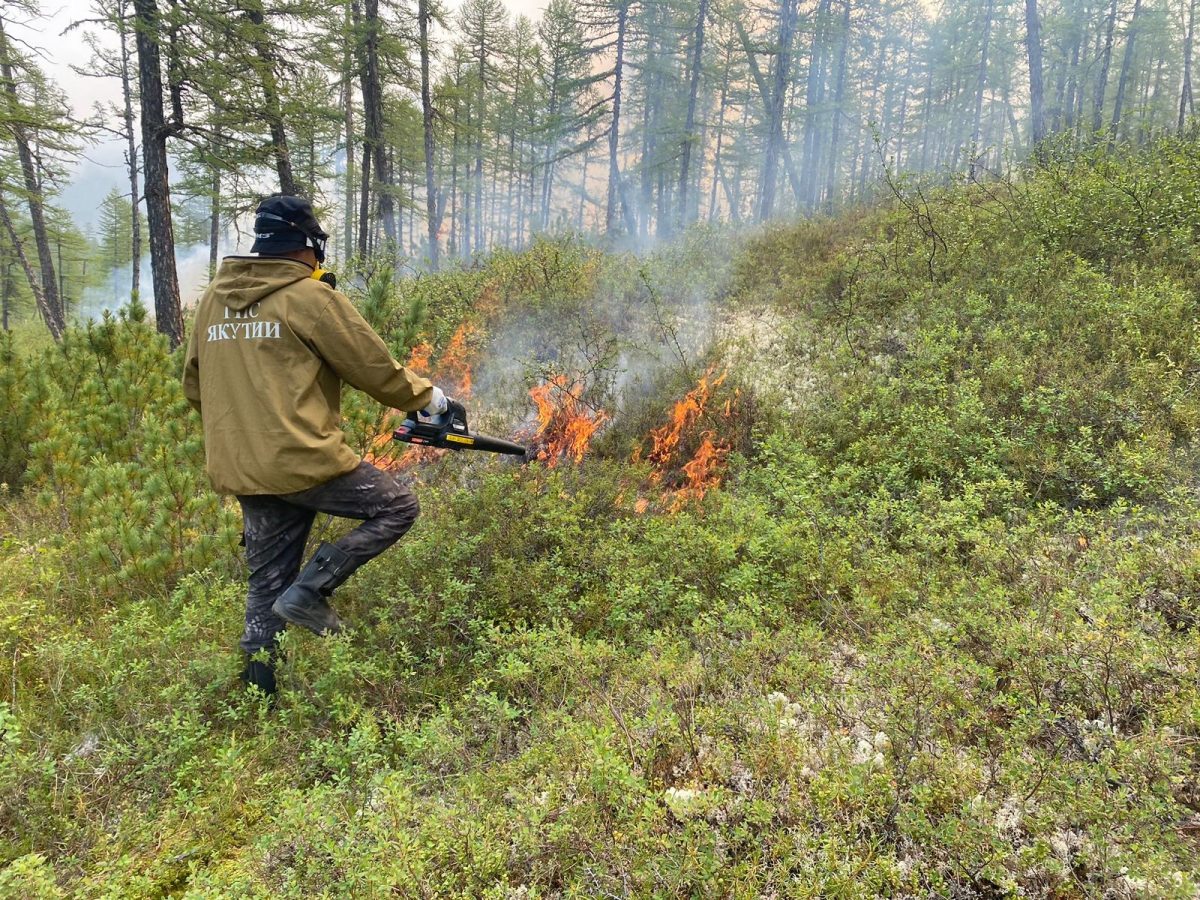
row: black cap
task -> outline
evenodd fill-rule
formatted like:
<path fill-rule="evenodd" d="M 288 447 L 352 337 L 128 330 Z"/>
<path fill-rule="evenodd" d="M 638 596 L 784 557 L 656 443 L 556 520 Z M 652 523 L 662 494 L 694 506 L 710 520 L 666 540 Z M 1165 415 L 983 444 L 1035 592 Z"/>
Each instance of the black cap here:
<path fill-rule="evenodd" d="M 255 240 L 250 252 L 268 255 L 278 255 L 310 247 L 315 251 L 318 262 L 323 262 L 325 257 L 325 244 L 329 236 L 321 227 L 314 213 L 311 202 L 303 197 L 279 194 L 274 194 L 263 200 L 256 209 L 255 228 Z"/>

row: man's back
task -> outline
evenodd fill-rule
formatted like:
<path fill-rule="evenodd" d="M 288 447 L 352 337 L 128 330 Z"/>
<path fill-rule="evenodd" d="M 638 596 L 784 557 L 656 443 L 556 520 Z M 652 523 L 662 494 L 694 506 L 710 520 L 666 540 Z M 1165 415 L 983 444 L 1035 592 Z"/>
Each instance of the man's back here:
<path fill-rule="evenodd" d="M 219 492 L 238 494 L 284 494 L 302 490 L 352 471 L 360 459 L 347 445 L 340 427 L 340 389 L 343 380 L 398 408 L 416 408 L 430 385 L 395 363 L 383 343 L 345 297 L 311 276 L 311 266 L 286 258 L 232 257 L 225 259 L 213 281 L 200 300 L 188 349 L 184 391 L 202 414 L 209 474 Z"/>

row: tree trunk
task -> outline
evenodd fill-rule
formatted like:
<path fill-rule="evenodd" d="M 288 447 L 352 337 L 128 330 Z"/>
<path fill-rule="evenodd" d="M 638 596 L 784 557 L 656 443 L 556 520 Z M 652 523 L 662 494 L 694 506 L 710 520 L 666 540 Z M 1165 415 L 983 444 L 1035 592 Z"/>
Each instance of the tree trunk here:
<path fill-rule="evenodd" d="M 717 135 L 714 154 L 713 179 L 708 217 L 709 222 L 715 220 L 717 215 L 717 202 L 719 182 L 723 176 L 721 165 L 721 160 L 726 116 L 732 52 L 731 48 L 726 52 L 721 91 L 718 106 L 718 119 L 716 131 Z"/>
<path fill-rule="evenodd" d="M 49 305 L 40 280 L 35 272 L 13 223 L 2 193 L 0 193 L 0 223 L 4 226 L 14 251 L 27 279 L 37 307 L 55 341 L 61 341 L 65 328 L 60 312 Z"/>
<path fill-rule="evenodd" d="M 974 179 L 976 175 L 976 161 L 978 157 L 981 132 L 983 101 L 986 84 L 991 34 L 995 0 L 987 0 L 980 58 L 977 74 L 971 143 L 972 158 L 969 167 L 969 178 Z"/>
<path fill-rule="evenodd" d="M 438 204 L 434 178 L 434 151 L 433 110 L 430 81 L 430 56 L 429 29 L 432 15 L 429 0 L 418 0 L 418 13 L 421 72 L 421 89 L 426 198 L 427 230 L 431 270 L 436 272 L 439 268 L 439 237 L 440 223 L 438 213 Z"/>
<path fill-rule="evenodd" d="M 920 118 L 922 125 L 921 132 L 921 150 L 920 161 L 917 171 L 923 173 L 928 170 L 930 154 L 930 146 L 934 131 L 930 121 L 930 113 L 932 105 L 933 83 L 933 68 L 932 61 L 926 59 L 925 64 L 926 71 L 925 88 Z"/>
<path fill-rule="evenodd" d="M 211 166 L 210 200 L 209 244 L 209 258 L 208 275 L 210 283 L 215 276 L 218 264 L 220 233 L 221 183 L 221 175 L 219 169 L 215 163 Z"/>
<path fill-rule="evenodd" d="M 1151 111 L 1152 102 L 1157 100 L 1161 95 L 1165 64 L 1164 58 L 1160 56 L 1155 65 L 1154 77 L 1152 78 L 1147 74 L 1140 98 L 1137 130 L 1139 143 L 1144 143 L 1153 133 L 1153 120 L 1148 121 Z"/>
<path fill-rule="evenodd" d="M 625 43 L 629 8 L 629 0 L 620 0 L 618 8 L 616 51 L 614 71 L 614 86 L 612 100 L 612 115 L 608 140 L 609 169 L 605 216 L 605 232 L 610 235 L 615 234 L 621 175 L 618 160 L 618 145 L 619 139 Z"/>
<path fill-rule="evenodd" d="M 587 198 L 587 186 L 588 170 L 590 159 L 590 142 L 584 148 L 580 193 L 580 199 L 577 216 L 577 230 L 582 232 L 584 225 L 584 220 L 585 206 Z"/>
<path fill-rule="evenodd" d="M 518 109 L 522 85 L 521 81 L 523 57 L 522 48 L 518 48 L 516 66 L 513 85 L 513 100 L 510 112 L 511 118 L 509 124 L 507 157 L 508 165 L 506 196 L 504 207 L 504 223 L 501 240 L 503 246 L 511 247 L 514 182 L 518 167 L 516 160 L 517 147 Z M 524 196 L 519 183 L 516 190 L 517 195 Z"/>
<path fill-rule="evenodd" d="M 653 193 L 652 168 L 651 163 L 654 157 L 655 146 L 652 140 L 653 129 L 651 120 L 652 100 L 661 90 L 659 83 L 660 77 L 656 66 L 651 65 L 644 68 L 642 72 L 642 85 L 644 93 L 641 128 L 642 144 L 639 164 L 641 185 L 641 196 L 637 213 L 638 237 L 644 241 L 649 234 L 651 207 Z M 657 56 L 658 49 L 652 34 L 648 39 L 646 54 L 647 60 L 653 60 Z"/>
<path fill-rule="evenodd" d="M 156 0 L 134 0 L 139 73 L 143 154 L 143 171 L 154 295 L 154 307 L 158 331 L 167 335 L 172 348 L 177 347 L 183 340 L 183 323 L 174 249 L 173 225 L 170 198 L 167 140 L 170 129 L 164 119 L 160 50 L 158 42 L 159 14 Z"/>
<path fill-rule="evenodd" d="M 1190 0 L 1188 7 L 1188 17 L 1183 52 L 1183 72 L 1178 119 L 1178 130 L 1182 133 L 1184 129 L 1187 114 L 1193 110 L 1192 71 L 1192 60 L 1196 4 L 1196 0 Z"/>
<path fill-rule="evenodd" d="M 1078 76 L 1075 95 L 1074 114 L 1073 114 L 1075 138 L 1076 144 L 1080 140 L 1084 126 L 1084 114 L 1086 89 L 1085 84 L 1085 66 L 1081 63 L 1078 69 Z M 1088 38 L 1085 32 L 1081 39 L 1080 57 L 1084 57 L 1084 52 L 1087 48 Z M 1097 39 L 1097 48 L 1099 47 L 1100 39 L 1098 34 Z"/>
<path fill-rule="evenodd" d="M 368 257 L 369 245 L 369 235 L 371 219 L 370 214 L 370 190 L 372 174 L 372 155 L 365 140 L 363 146 L 361 179 L 359 187 L 358 244 L 358 252 L 360 264 L 365 264 Z"/>
<path fill-rule="evenodd" d="M 789 79 L 792 46 L 794 34 L 796 9 L 795 0 L 779 0 L 779 48 L 775 68 L 774 79 L 768 111 L 769 131 L 763 173 L 762 191 L 758 220 L 766 221 L 772 214 L 775 197 L 776 172 L 784 144 L 783 135 L 784 101 Z"/>
<path fill-rule="evenodd" d="M 740 41 L 747 56 L 747 62 L 765 109 L 769 111 L 771 103 L 771 94 L 754 55 L 753 47 L 744 26 L 741 21 L 737 20 L 734 24 L 738 31 Z M 788 146 L 784 143 L 780 149 L 785 168 L 795 197 L 800 200 L 800 182 Z M 739 186 L 741 181 L 740 176 L 737 180 Z M 739 140 L 739 145 L 743 142 Z"/>
<path fill-rule="evenodd" d="M 1120 125 L 1124 99 L 1132 65 L 1140 10 L 1142 0 L 1135 0 L 1133 11 L 1127 31 L 1126 43 L 1110 127 L 1110 135 L 1109 139 L 1110 147 L 1116 141 L 1118 129 Z"/>
<path fill-rule="evenodd" d="M 810 209 L 815 206 L 818 180 L 817 150 L 819 142 L 819 106 L 818 97 L 822 73 L 825 66 L 825 39 L 828 32 L 828 14 L 830 0 L 820 0 L 815 13 L 805 92 L 805 108 L 803 134 L 803 142 L 801 204 Z"/>
<path fill-rule="evenodd" d="M 681 165 L 678 186 L 678 218 L 679 228 L 683 229 L 688 224 L 687 197 L 692 146 L 695 142 L 695 116 L 701 73 L 705 26 L 708 8 L 708 0 L 700 0 L 693 41 L 688 104 L 681 150 Z"/>
<path fill-rule="evenodd" d="M 554 158 L 558 150 L 558 133 L 556 129 L 547 139 L 542 162 L 543 167 L 540 204 L 540 229 L 544 231 L 549 227 L 551 199 L 553 188 L 553 178 Z M 550 79 L 550 91 L 547 110 L 547 121 L 557 124 L 559 113 L 559 101 L 558 88 L 562 78 L 560 60 L 556 55 L 553 63 L 554 67 Z"/>
<path fill-rule="evenodd" d="M 136 140 L 134 125 L 133 96 L 127 28 L 125 19 L 126 5 L 123 1 L 117 9 L 117 27 L 120 46 L 120 60 L 124 126 L 127 145 L 125 151 L 130 189 L 131 257 L 131 303 L 136 304 L 140 303 L 141 230 L 139 175 Z"/>
<path fill-rule="evenodd" d="M 270 130 L 277 173 L 281 192 L 288 195 L 295 195 L 299 193 L 294 176 L 276 76 L 276 58 L 264 34 L 265 18 L 261 5 L 256 3 L 245 10 L 247 15 L 254 28 L 253 46 L 259 65 L 258 74 L 264 97 L 264 114 Z"/>
<path fill-rule="evenodd" d="M 830 151 L 827 168 L 827 182 L 825 202 L 828 211 L 832 211 L 834 203 L 837 184 L 837 169 L 843 105 L 847 75 L 850 35 L 851 0 L 844 0 L 837 68 L 837 77 L 832 110 L 833 122 L 830 141 Z"/>
<path fill-rule="evenodd" d="M 4 263 L 2 296 L 0 296 L 0 327 L 6 332 L 10 331 L 10 320 L 11 304 L 15 291 L 15 287 L 12 272 L 12 260 L 5 255 Z"/>
<path fill-rule="evenodd" d="M 11 130 L 16 146 L 23 179 L 40 271 L 40 284 L 48 314 L 47 325 L 57 339 L 65 329 L 65 319 L 45 219 L 43 194 L 38 174 L 38 167 L 34 157 L 25 123 L 29 117 L 21 108 L 12 62 L 11 50 L 3 22 L 0 17 L 0 68 L 11 121 Z"/>
<path fill-rule="evenodd" d="M 1045 137 L 1042 51 L 1037 0 L 1025 0 L 1026 36 L 1026 46 L 1029 70 L 1031 117 L 1031 140 L 1033 145 L 1039 144 Z"/>
<path fill-rule="evenodd" d="M 1071 59 L 1065 94 L 1060 115 L 1062 127 L 1066 129 L 1073 129 L 1077 121 L 1075 112 L 1077 95 L 1082 93 L 1079 76 L 1080 58 L 1084 35 L 1080 34 L 1073 42 Z"/>
<path fill-rule="evenodd" d="M 478 66 L 477 107 L 476 105 L 477 123 L 475 143 L 473 186 L 473 198 L 475 206 L 474 217 L 474 238 L 473 245 L 478 253 L 484 248 L 483 195 L 483 141 L 487 123 L 486 111 L 487 107 L 486 86 L 486 49 L 481 38 Z"/>
<path fill-rule="evenodd" d="M 1117 12 L 1117 0 L 1112 0 L 1108 17 L 1103 49 L 1101 55 L 1101 67 L 1097 78 L 1094 99 L 1092 126 L 1093 132 L 1099 132 L 1103 124 L 1103 110 L 1106 94 L 1108 74 L 1111 61 Z"/>
<path fill-rule="evenodd" d="M 464 258 L 469 258 L 472 254 L 473 238 L 473 189 L 478 189 L 472 183 L 473 178 L 471 167 L 470 153 L 471 149 L 470 140 L 473 121 L 472 116 L 473 104 L 471 98 L 467 98 L 465 128 L 466 158 L 463 169 L 462 190 L 462 236 L 461 245 Z"/>
<path fill-rule="evenodd" d="M 346 158 L 344 189 L 343 231 L 341 242 L 344 263 L 353 255 L 355 220 L 355 152 L 353 82 L 354 58 L 352 53 L 354 26 L 349 3 L 344 9 L 344 26 L 345 32 L 342 61 L 342 91 L 344 142 Z"/>
<path fill-rule="evenodd" d="M 387 146 L 385 142 L 382 86 L 379 63 L 379 39 L 380 33 L 379 0 L 364 0 L 363 11 L 364 37 L 361 43 L 360 76 L 364 110 L 365 152 L 372 156 L 375 180 L 378 184 L 376 202 L 389 248 L 387 252 L 394 256 L 398 239 L 392 185 L 392 174 L 388 164 Z M 369 168 L 364 160 L 364 183 Z"/>
<path fill-rule="evenodd" d="M 909 100 L 909 93 L 914 72 L 914 54 L 916 29 L 914 25 L 909 32 L 906 50 L 906 68 L 900 92 L 900 105 L 898 121 L 896 132 L 895 167 L 897 171 L 901 171 L 903 154 L 907 148 L 905 142 Z"/>
<path fill-rule="evenodd" d="M 455 78 L 454 111 L 452 141 L 449 166 L 451 174 L 450 205 L 450 214 L 451 218 L 448 239 L 448 253 L 452 259 L 457 257 L 459 248 L 458 239 L 458 157 L 460 110 L 458 89 L 461 84 L 461 71 L 456 68 Z"/>

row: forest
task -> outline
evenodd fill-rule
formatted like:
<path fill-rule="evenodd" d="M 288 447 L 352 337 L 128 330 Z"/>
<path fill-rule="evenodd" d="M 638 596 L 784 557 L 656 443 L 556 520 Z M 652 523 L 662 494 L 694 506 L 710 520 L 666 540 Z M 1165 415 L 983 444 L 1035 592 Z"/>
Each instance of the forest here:
<path fill-rule="evenodd" d="M 1192 117 L 1193 0 L 972 0 L 968 2 L 552 0 L 535 20 L 491 0 L 439 3 L 108 0 L 80 9 L 63 37 L 72 66 L 110 86 L 109 101 L 82 115 L 56 80 L 35 28 L 48 10 L 9 0 L 0 18 L 0 898 L 994 898 L 1193 898 L 1200 892 L 1200 139 Z M 343 292 L 395 357 L 464 403 L 475 429 L 526 445 L 525 457 L 407 446 L 391 438 L 402 417 L 354 389 L 341 393 L 341 426 L 353 451 L 416 490 L 422 513 L 410 533 L 338 588 L 339 635 L 287 629 L 273 658 L 279 691 L 271 697 L 239 678 L 247 576 L 242 508 L 208 480 L 202 422 L 180 386 L 194 293 L 246 239 L 256 203 L 275 190 L 312 195 Z M 75 171 L 105 141 L 123 153 L 120 181 L 102 186 L 90 231 L 66 208 Z M 308 545 L 344 536 L 355 523 L 321 515 Z"/>
<path fill-rule="evenodd" d="M 734 0 L 553 0 L 535 18 L 511 14 L 500 0 L 466 0 L 457 9 L 435 2 L 216 0 L 97 0 L 50 41 L 75 70 L 110 84 L 110 100 L 80 113 L 47 73 L 35 32 L 47 13 L 31 0 L 11 0 L 0 17 L 0 76 L 6 96 L 0 111 L 0 267 L 5 323 L 33 308 L 56 337 L 80 308 L 85 280 L 103 287 L 113 310 L 132 297 L 150 297 L 158 327 L 178 344 L 184 329 L 174 248 L 209 246 L 208 271 L 236 241 L 259 197 L 274 190 L 314 197 L 344 270 L 363 271 L 387 259 L 411 272 L 469 263 L 481 252 L 526 247 L 538 234 L 578 232 L 640 246 L 680 233 L 696 222 L 758 223 L 870 202 L 889 176 L 992 178 L 1042 143 L 1140 142 L 1186 128 L 1193 112 L 1192 68 L 1195 10 L 1193 0 L 977 0 L 939 5 L 920 0 L 790 0 L 761 4 Z M 54 202 L 79 156 L 99 140 L 121 142 L 128 173 L 92 234 L 83 234 Z M 140 285 L 143 254 L 152 258 L 152 285 Z"/>

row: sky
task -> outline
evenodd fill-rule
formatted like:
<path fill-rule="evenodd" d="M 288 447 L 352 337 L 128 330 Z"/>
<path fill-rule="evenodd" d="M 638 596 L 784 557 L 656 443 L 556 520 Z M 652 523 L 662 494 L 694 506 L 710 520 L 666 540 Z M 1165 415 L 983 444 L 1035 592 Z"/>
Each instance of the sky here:
<path fill-rule="evenodd" d="M 86 64 L 89 53 L 78 30 L 63 34 L 71 24 L 91 17 L 91 0 L 47 0 L 42 3 L 42 19 L 31 25 L 10 22 L 13 37 L 38 53 L 42 67 L 68 96 L 77 116 L 89 115 L 97 103 L 117 102 L 120 98 L 119 85 L 114 79 L 92 78 L 76 73 L 71 66 Z M 59 199 L 82 229 L 89 231 L 94 227 L 100 202 L 114 185 L 123 189 L 126 183 L 122 142 L 115 140 L 88 146 L 70 182 Z M 503 0 L 513 15 L 522 14 L 537 19 L 549 0 Z"/>

